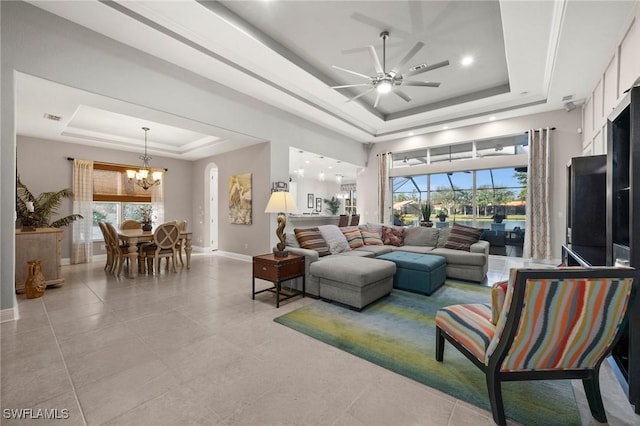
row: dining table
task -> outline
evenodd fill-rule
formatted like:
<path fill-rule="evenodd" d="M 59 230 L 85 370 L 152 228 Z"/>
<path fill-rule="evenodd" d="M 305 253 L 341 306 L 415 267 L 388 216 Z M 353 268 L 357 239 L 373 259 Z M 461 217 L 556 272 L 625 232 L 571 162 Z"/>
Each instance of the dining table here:
<path fill-rule="evenodd" d="M 143 242 L 148 242 L 153 241 L 154 235 L 152 231 L 144 231 L 141 229 L 121 229 L 117 231 L 120 240 L 128 245 L 128 254 L 126 255 L 129 259 L 128 278 L 135 278 L 138 273 L 138 268 L 133 265 L 138 265 L 138 258 L 139 254 L 138 249 L 138 243 Z M 186 264 L 188 270 L 190 267 L 190 258 L 192 250 L 191 243 L 192 235 L 192 231 L 180 231 L 180 238 L 183 242 L 186 256 Z"/>

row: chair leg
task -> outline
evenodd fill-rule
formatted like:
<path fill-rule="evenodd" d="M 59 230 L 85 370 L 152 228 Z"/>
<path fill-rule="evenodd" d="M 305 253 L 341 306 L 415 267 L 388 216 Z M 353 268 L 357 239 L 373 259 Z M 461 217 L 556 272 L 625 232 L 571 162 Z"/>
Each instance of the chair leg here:
<path fill-rule="evenodd" d="M 159 275 L 160 275 L 161 265 L 161 257 L 160 259 L 157 255 L 154 257 L 154 261 L 156 265 L 156 274 Z"/>
<path fill-rule="evenodd" d="M 487 386 L 493 418 L 495 423 L 500 426 L 506 426 L 506 420 L 501 390 L 501 383 L 498 376 L 499 372 L 486 371 L 486 376 Z"/>
<path fill-rule="evenodd" d="M 597 365 L 591 373 L 589 377 L 582 380 L 587 400 L 593 417 L 598 421 L 605 424 L 607 421 L 599 384 L 599 365 Z"/>
<path fill-rule="evenodd" d="M 445 342 L 445 340 L 442 329 L 440 327 L 436 327 L 436 359 L 439 363 L 443 361 L 443 357 Z"/>

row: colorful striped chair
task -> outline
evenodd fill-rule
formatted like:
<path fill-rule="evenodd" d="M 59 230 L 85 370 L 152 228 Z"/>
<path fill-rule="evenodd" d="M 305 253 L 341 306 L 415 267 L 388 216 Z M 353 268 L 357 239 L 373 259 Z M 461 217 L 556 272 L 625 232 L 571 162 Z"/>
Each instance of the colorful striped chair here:
<path fill-rule="evenodd" d="M 506 424 L 501 389 L 501 381 L 568 379 L 582 379 L 592 416 L 600 422 L 607 422 L 599 385 L 599 367 L 619 337 L 630 301 L 632 285 L 637 273 L 633 268 L 554 268 L 550 269 L 512 269 L 502 306 L 493 306 L 493 310 L 500 312 L 492 317 L 492 306 L 481 304 L 454 305 L 440 309 L 436 316 L 436 361 L 443 362 L 445 338 L 485 373 L 489 397 L 494 421 L 501 426 Z"/>

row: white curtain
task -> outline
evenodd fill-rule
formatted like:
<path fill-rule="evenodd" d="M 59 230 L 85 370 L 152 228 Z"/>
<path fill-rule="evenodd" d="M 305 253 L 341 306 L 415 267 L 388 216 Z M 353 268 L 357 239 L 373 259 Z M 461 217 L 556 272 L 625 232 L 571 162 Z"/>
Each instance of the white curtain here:
<path fill-rule="evenodd" d="M 154 228 L 159 225 L 165 223 L 164 200 L 164 193 L 165 173 L 163 172 L 159 185 L 154 186 L 150 189 L 151 193 L 152 213 L 153 216 L 152 221 Z"/>
<path fill-rule="evenodd" d="M 386 204 L 389 176 L 389 167 L 388 158 L 392 153 L 382 153 L 378 155 L 378 208 L 379 206 L 378 215 L 378 222 L 383 223 L 388 223 L 388 219 L 386 212 Z"/>
<path fill-rule="evenodd" d="M 549 179 L 550 171 L 550 139 L 551 129 L 545 129 L 529 130 L 529 149 L 526 209 L 526 228 L 523 251 L 523 257 L 537 259 L 552 259 L 550 220 L 549 208 L 551 203 Z"/>
<path fill-rule="evenodd" d="M 81 215 L 83 218 L 72 222 L 72 240 L 71 263 L 74 264 L 91 262 L 93 251 L 92 231 L 93 219 L 93 208 L 92 204 L 93 196 L 93 161 L 74 159 L 73 188 L 73 213 Z"/>

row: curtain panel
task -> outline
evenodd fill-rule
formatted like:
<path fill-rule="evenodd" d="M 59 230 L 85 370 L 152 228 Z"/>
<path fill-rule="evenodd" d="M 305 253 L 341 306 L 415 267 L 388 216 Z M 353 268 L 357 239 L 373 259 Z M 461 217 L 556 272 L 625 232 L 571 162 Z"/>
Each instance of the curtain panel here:
<path fill-rule="evenodd" d="M 389 157 L 392 153 L 380 153 L 378 156 L 378 208 L 379 206 L 378 215 L 378 223 L 388 223 L 388 219 L 386 213 L 387 209 L 386 208 L 387 195 L 389 182 Z"/>
<path fill-rule="evenodd" d="M 551 128 L 529 130 L 529 149 L 526 209 L 526 228 L 523 251 L 523 256 L 527 258 L 540 259 L 552 259 L 551 235 L 549 206 L 551 201 L 549 184 L 550 166 L 550 142 Z"/>
<path fill-rule="evenodd" d="M 72 239 L 71 262 L 73 264 L 91 262 L 93 253 L 92 231 L 93 219 L 93 161 L 74 159 L 73 184 L 73 213 L 81 215 L 83 218 L 72 222 Z"/>
<path fill-rule="evenodd" d="M 153 219 L 152 222 L 154 228 L 161 224 L 165 223 L 164 200 L 164 192 L 165 174 L 163 173 L 160 180 L 160 184 L 150 188 Z"/>

